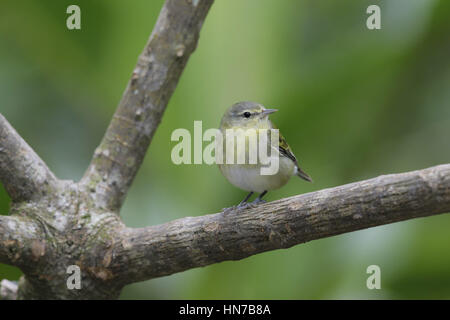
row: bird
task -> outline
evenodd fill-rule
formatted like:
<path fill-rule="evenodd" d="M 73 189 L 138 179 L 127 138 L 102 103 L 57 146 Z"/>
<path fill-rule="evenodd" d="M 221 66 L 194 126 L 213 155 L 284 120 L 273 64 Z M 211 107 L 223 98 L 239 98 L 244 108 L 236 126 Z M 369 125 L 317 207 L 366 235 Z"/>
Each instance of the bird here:
<path fill-rule="evenodd" d="M 221 172 L 228 181 L 233 185 L 250 193 L 235 207 L 243 208 L 265 202 L 262 198 L 267 192 L 280 188 L 286 184 L 293 175 L 297 176 L 309 182 L 313 181 L 309 175 L 301 169 L 295 156 L 282 134 L 278 131 L 279 139 L 277 147 L 270 137 L 271 129 L 279 129 L 269 120 L 269 115 L 279 110 L 265 108 L 262 104 L 250 101 L 243 101 L 234 104 L 226 110 L 221 120 L 219 131 L 223 138 L 222 143 L 223 150 L 226 150 L 227 139 L 231 139 L 226 133 L 229 129 L 237 137 L 242 134 L 246 134 L 245 141 L 245 148 L 238 148 L 236 143 L 234 147 L 234 161 L 240 154 L 246 158 L 244 164 L 234 162 L 230 163 L 224 161 L 217 163 Z M 274 155 L 278 157 L 278 171 L 272 175 L 261 175 L 261 168 L 268 165 L 262 162 L 259 156 L 256 156 L 257 160 L 252 163 L 248 161 L 250 157 L 251 152 L 259 152 L 249 147 L 249 131 L 257 135 L 261 132 L 268 133 L 267 143 Z M 250 203 L 248 201 L 254 193 L 260 193 L 256 200 Z M 245 152 L 244 156 L 240 153 Z"/>

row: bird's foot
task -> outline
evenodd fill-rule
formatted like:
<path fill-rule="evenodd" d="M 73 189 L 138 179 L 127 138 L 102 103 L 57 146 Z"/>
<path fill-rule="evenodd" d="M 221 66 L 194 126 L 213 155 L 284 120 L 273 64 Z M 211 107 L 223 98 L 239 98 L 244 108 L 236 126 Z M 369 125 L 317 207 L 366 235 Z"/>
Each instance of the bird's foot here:
<path fill-rule="evenodd" d="M 228 214 L 236 210 L 237 208 L 237 206 L 233 206 L 231 207 L 223 208 L 222 211 L 223 214 Z"/>
<path fill-rule="evenodd" d="M 253 208 L 254 206 L 254 202 L 248 203 L 250 202 L 244 202 L 237 205 L 230 207 L 221 209 L 224 214 L 232 213 L 231 212 L 244 210 L 248 208 Z"/>

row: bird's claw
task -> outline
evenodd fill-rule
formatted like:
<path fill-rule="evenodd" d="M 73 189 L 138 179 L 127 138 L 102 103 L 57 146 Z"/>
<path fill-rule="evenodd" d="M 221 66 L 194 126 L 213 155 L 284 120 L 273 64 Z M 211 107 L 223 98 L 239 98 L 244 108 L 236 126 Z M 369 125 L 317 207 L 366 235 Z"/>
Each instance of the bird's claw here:
<path fill-rule="evenodd" d="M 221 209 L 224 214 L 232 213 L 230 212 L 254 208 L 258 206 L 259 204 L 266 203 L 266 201 L 258 198 L 251 202 L 247 202 L 241 203 L 237 205 L 230 207 Z"/>
<path fill-rule="evenodd" d="M 255 199 L 252 203 L 251 201 L 251 205 L 255 206 L 259 204 L 265 203 L 268 201 L 259 198 Z"/>
<path fill-rule="evenodd" d="M 235 209 L 236 211 L 237 206 L 233 206 L 231 207 L 223 208 L 222 211 L 223 214 L 227 214 L 233 212 Z"/>
<path fill-rule="evenodd" d="M 251 207 L 252 204 L 250 203 L 243 203 L 230 207 L 221 209 L 224 214 L 228 214 L 232 212 L 243 210 L 247 209 L 247 208 Z"/>

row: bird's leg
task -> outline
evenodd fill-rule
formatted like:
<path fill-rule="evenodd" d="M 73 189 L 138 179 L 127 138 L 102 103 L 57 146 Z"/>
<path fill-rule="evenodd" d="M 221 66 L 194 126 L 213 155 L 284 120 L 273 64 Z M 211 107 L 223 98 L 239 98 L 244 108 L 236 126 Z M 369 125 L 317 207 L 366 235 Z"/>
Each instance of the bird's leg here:
<path fill-rule="evenodd" d="M 246 205 L 248 200 L 253 194 L 253 192 L 251 192 L 244 198 L 245 199 L 241 201 L 237 207 L 242 207 Z"/>
<path fill-rule="evenodd" d="M 265 203 L 266 201 L 262 199 L 263 196 L 267 194 L 268 191 L 266 190 L 264 191 L 250 204 L 255 205 L 261 203 Z"/>
<path fill-rule="evenodd" d="M 246 208 L 251 205 L 247 202 L 249 198 L 253 195 L 253 192 L 251 192 L 245 197 L 246 198 L 239 203 L 239 204 L 229 208 L 225 208 L 224 207 L 223 212 L 226 213 L 230 212 L 236 209 L 242 209 Z"/>

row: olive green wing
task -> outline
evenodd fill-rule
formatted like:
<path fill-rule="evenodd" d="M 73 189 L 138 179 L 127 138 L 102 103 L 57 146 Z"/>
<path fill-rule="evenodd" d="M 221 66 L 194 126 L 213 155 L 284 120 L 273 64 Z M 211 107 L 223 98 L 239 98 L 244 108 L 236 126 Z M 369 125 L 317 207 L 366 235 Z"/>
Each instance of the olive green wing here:
<path fill-rule="evenodd" d="M 298 166 L 298 163 L 296 158 L 286 140 L 283 135 L 279 131 L 279 150 L 282 155 L 290 159 Z"/>
<path fill-rule="evenodd" d="M 301 169 L 296 158 L 286 140 L 279 130 L 279 151 L 281 155 L 286 157 L 292 160 L 295 164 L 297 168 L 297 172 L 296 174 L 303 179 L 307 181 L 312 182 L 312 178 L 305 172 Z M 272 128 L 274 129 L 278 129 L 273 123 L 272 124 Z"/>

